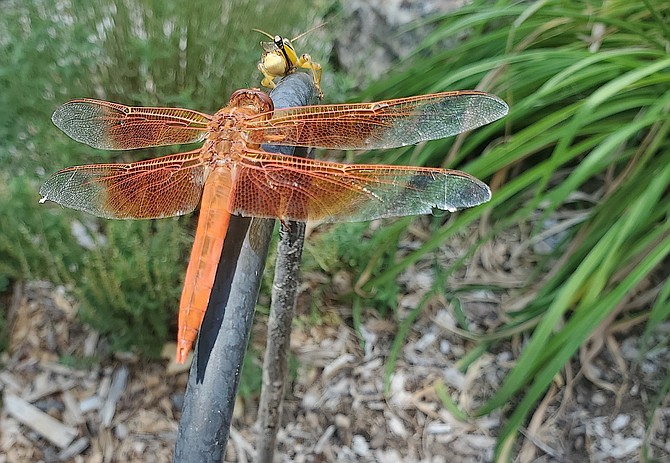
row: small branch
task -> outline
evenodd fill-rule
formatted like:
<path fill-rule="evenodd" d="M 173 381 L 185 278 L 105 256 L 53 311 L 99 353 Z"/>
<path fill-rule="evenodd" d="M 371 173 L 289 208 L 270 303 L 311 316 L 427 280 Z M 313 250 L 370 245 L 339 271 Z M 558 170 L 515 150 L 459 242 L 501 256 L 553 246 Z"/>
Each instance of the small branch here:
<path fill-rule="evenodd" d="M 299 269 L 303 246 L 305 227 L 305 223 L 288 222 L 288 230 L 283 232 L 279 243 L 272 292 L 272 301 L 267 333 L 267 339 L 263 369 L 263 377 L 257 424 L 258 431 L 257 442 L 257 455 L 255 462 L 271 462 L 275 448 L 276 434 L 281 423 L 282 405 L 287 374 L 288 356 L 291 328 L 299 281 Z"/>

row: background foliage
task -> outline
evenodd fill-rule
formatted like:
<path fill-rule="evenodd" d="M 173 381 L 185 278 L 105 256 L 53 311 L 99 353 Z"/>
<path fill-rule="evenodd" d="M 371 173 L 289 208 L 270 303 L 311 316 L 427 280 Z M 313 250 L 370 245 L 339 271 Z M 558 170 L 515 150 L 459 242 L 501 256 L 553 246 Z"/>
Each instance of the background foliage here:
<path fill-rule="evenodd" d="M 670 137 L 670 59 L 667 52 L 670 45 L 670 3 L 657 1 L 613 1 L 600 3 L 563 1 L 522 3 L 500 1 L 493 4 L 477 1 L 453 14 L 429 19 L 436 29 L 398 73 L 366 90 L 370 98 L 396 93 L 418 94 L 448 88 L 481 88 L 502 96 L 513 108 L 504 123 L 504 142 L 492 145 L 463 169 L 498 186 L 492 201 L 441 225 L 424 245 L 389 268 L 375 267 L 363 286 L 363 290 L 391 283 L 406 267 L 429 253 L 476 218 L 484 218 L 492 226 L 479 243 L 485 246 L 514 224 L 529 224 L 531 244 L 552 235 L 560 238 L 510 302 L 524 301 L 519 307 L 506 309 L 508 321 L 495 332 L 469 334 L 485 346 L 514 337 L 524 343 L 523 351 L 498 391 L 477 413 L 484 414 L 517 401 L 502 431 L 498 456 L 509 457 L 516 432 L 566 363 L 605 320 L 610 325 L 618 320 L 645 323 L 647 334 L 670 313 L 668 262 L 670 247 Z M 448 162 L 470 158 L 502 125 L 498 123 L 476 131 L 466 139 L 435 142 L 421 152 L 421 159 L 428 164 L 442 164 L 446 150 Z M 454 48 L 441 48 L 444 42 L 462 40 Z M 476 349 L 462 365 L 463 370 L 478 354 Z M 644 295 L 655 301 L 652 306 L 641 302 Z M 435 291 L 445 291 L 437 278 Z M 458 327 L 469 333 L 468 325 Z M 666 392 L 661 388 L 658 401 Z"/>

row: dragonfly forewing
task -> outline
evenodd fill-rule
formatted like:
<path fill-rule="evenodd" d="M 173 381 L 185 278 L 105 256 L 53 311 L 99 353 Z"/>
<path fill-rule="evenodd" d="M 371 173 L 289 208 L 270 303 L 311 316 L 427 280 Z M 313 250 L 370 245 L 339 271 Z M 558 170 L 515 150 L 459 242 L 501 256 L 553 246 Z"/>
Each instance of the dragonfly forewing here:
<path fill-rule="evenodd" d="M 73 139 L 98 149 L 120 150 L 199 142 L 205 140 L 207 123 L 211 120 L 208 115 L 187 109 L 173 108 L 132 107 L 110 102 L 90 99 L 77 99 L 64 104 L 55 110 L 52 116 L 52 123 Z"/>
<path fill-rule="evenodd" d="M 282 145 L 354 150 L 385 149 L 410 145 L 451 136 L 479 127 L 502 118 L 509 111 L 506 103 L 497 96 L 477 91 L 460 91 L 418 96 L 378 102 L 334 105 L 320 105 L 285 109 L 275 111 L 272 118 L 266 121 L 251 119 L 244 129 L 253 132 L 262 131 L 266 140 L 270 143 Z"/>

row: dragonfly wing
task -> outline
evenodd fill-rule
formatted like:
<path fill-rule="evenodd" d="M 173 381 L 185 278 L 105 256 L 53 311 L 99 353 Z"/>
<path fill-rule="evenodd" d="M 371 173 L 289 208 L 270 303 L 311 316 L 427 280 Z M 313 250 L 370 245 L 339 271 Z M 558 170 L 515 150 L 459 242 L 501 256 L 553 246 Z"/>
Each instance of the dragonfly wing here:
<path fill-rule="evenodd" d="M 127 164 L 100 164 L 71 167 L 57 172 L 46 181 L 39 191 L 43 198 L 39 202 L 52 201 L 66 207 L 87 212 L 100 217 L 118 219 L 157 218 L 181 215 L 193 211 L 199 202 L 208 170 L 198 156 L 198 150 Z"/>
<path fill-rule="evenodd" d="M 432 213 L 436 210 L 454 211 L 474 206 L 490 200 L 491 193 L 487 185 L 465 173 L 452 170 L 382 165 L 352 165 L 326 162 L 267 153 L 250 153 L 235 168 L 231 198 L 231 212 L 245 216 L 266 217 L 277 217 L 288 220 L 327 222 L 349 222 L 370 220 L 380 218 Z"/>
<path fill-rule="evenodd" d="M 375 149 L 399 147 L 451 136 L 476 128 L 499 119 L 508 113 L 508 105 L 497 96 L 477 91 L 458 91 L 432 94 L 370 103 L 306 106 L 276 110 L 268 121 L 261 115 L 249 120 L 245 129 L 254 132 L 262 132 L 262 136 L 268 143 L 295 146 L 304 146 L 337 149 Z"/>
<path fill-rule="evenodd" d="M 75 140 L 96 148 L 115 150 L 142 148 L 157 146 L 198 142 L 204 139 L 210 116 L 191 110 L 175 108 L 132 107 L 110 102 L 90 99 L 76 99 L 57 108 L 52 117 L 53 123 L 66 134 Z"/>

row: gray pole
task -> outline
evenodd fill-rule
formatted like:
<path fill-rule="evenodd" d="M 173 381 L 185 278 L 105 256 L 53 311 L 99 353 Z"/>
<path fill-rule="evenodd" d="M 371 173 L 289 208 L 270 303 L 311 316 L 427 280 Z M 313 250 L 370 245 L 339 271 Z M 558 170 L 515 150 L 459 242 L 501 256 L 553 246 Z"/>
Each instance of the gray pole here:
<path fill-rule="evenodd" d="M 223 462 L 229 435 L 232 416 L 242 366 L 250 334 L 254 312 L 274 223 L 271 219 L 250 219 L 233 216 L 230 223 L 210 300 L 200 333 L 184 399 L 183 411 L 179 426 L 173 461 L 177 463 L 194 463 Z M 284 78 L 270 94 L 276 108 L 281 108 L 306 105 L 315 99 L 316 92 L 311 77 L 304 73 L 295 73 Z M 293 155 L 294 147 L 263 146 L 264 150 Z"/>

